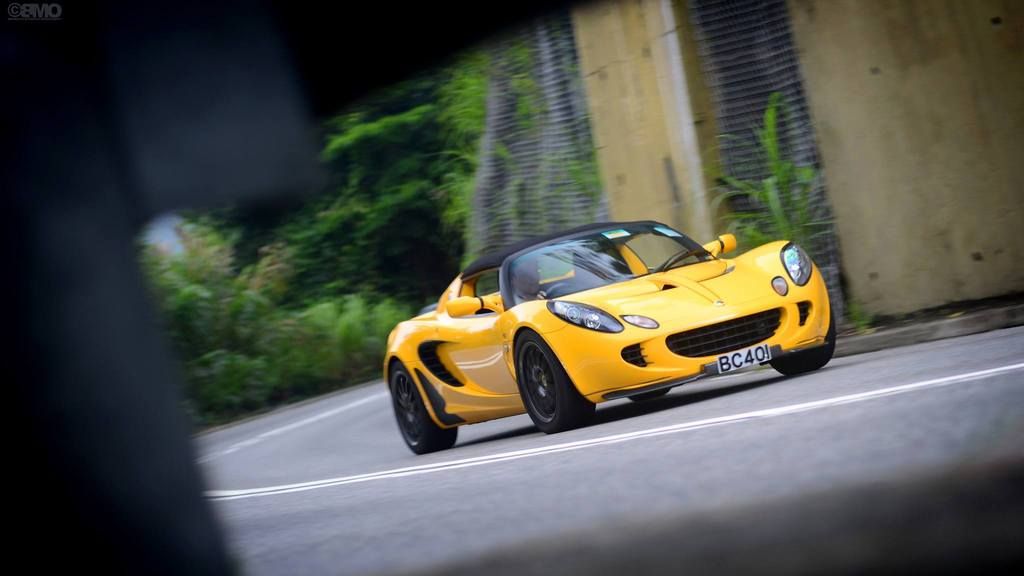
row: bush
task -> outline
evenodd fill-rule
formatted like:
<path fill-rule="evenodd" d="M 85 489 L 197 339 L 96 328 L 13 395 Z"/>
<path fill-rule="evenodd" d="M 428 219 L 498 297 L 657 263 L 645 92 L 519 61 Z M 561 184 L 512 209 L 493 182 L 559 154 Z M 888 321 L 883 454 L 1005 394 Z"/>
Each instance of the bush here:
<path fill-rule="evenodd" d="M 201 222 L 191 222 L 180 230 L 185 250 L 177 254 L 162 253 L 151 247 L 146 248 L 142 258 L 168 331 L 185 365 L 187 407 L 199 425 L 208 425 L 290 401 L 329 391 L 378 374 L 388 333 L 400 321 L 411 316 L 411 309 L 387 298 L 372 302 L 359 294 L 317 302 L 298 309 L 288 308 L 281 303 L 291 277 L 290 250 L 281 243 L 263 248 L 256 263 L 240 271 L 235 270 L 231 240 L 218 233 L 215 228 Z"/>
<path fill-rule="evenodd" d="M 188 406 L 198 422 L 206 424 L 326 391 L 378 375 L 388 333 L 397 322 L 411 315 L 411 306 L 436 297 L 457 272 L 469 215 L 480 140 L 484 127 L 490 62 L 480 50 L 465 54 L 438 69 L 379 92 L 324 123 L 322 162 L 329 177 L 326 185 L 306 202 L 272 201 L 249 207 L 229 206 L 186 219 L 181 233 L 184 250 L 176 255 L 146 247 L 143 260 L 169 332 L 186 366 Z"/>
<path fill-rule="evenodd" d="M 734 211 L 724 217 L 728 225 L 727 231 L 736 234 L 740 247 L 747 249 L 778 239 L 789 239 L 805 247 L 813 254 L 818 253 L 820 239 L 830 232 L 831 220 L 817 215 L 813 201 L 813 193 L 819 177 L 817 170 L 812 166 L 799 166 L 789 159 L 779 137 L 778 128 L 779 113 L 782 108 L 781 94 L 777 92 L 771 95 L 763 116 L 763 126 L 755 131 L 757 142 L 748 144 L 757 160 L 755 169 L 764 175 L 761 180 L 744 180 L 728 175 L 720 177 L 725 186 L 721 186 L 712 206 L 714 212 L 722 202 L 741 197 L 749 201 L 755 209 L 747 211 Z"/>

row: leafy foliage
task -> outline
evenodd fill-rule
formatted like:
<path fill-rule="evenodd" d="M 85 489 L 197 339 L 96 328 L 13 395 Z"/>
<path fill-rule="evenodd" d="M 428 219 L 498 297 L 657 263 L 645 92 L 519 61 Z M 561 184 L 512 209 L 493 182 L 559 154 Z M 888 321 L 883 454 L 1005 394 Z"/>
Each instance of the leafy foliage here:
<path fill-rule="evenodd" d="M 508 43 L 509 51 L 471 51 L 439 68 L 380 92 L 323 123 L 321 160 L 330 184 L 302 202 L 281 202 L 186 215 L 180 233 L 184 251 L 167 254 L 150 245 L 141 255 L 169 331 L 186 368 L 188 406 L 198 424 L 212 424 L 267 407 L 323 392 L 379 374 L 387 336 L 396 324 L 436 297 L 458 271 L 461 259 L 473 253 L 465 246 L 475 198 L 481 188 L 511 198 L 505 213 L 516 218 L 523 234 L 540 224 L 559 225 L 536 217 L 551 210 L 528 190 L 527 182 L 540 182 L 564 211 L 586 219 L 601 188 L 577 84 L 566 88 L 563 70 L 575 70 L 571 26 L 566 15 L 563 35 L 550 26 L 538 28 L 536 38 Z M 490 147 L 491 157 L 484 153 L 485 125 L 509 120 Z M 500 186 L 479 176 L 488 157 L 502 169 Z M 494 116 L 495 86 L 511 92 L 499 98 L 507 114 Z M 518 209 L 529 195 L 533 213 Z"/>
<path fill-rule="evenodd" d="M 378 374 L 387 337 L 393 326 L 438 294 L 457 272 L 468 216 L 479 139 L 483 131 L 488 59 L 483 53 L 470 52 L 445 67 L 383 91 L 325 123 L 322 160 L 331 175 L 330 187 L 303 204 L 280 204 L 185 215 L 181 229 L 182 253 L 164 253 L 149 245 L 141 254 L 170 334 L 185 364 L 188 407 L 199 424 L 211 424 L 262 408 L 319 393 Z"/>
<path fill-rule="evenodd" d="M 846 304 L 846 314 L 850 325 L 859 333 L 869 333 L 872 327 L 875 322 L 875 318 L 866 310 L 862 306 L 859 301 L 851 298 Z"/>
<path fill-rule="evenodd" d="M 479 169 L 476 174 L 471 234 L 463 257 L 467 259 L 523 238 L 607 217 L 606 207 L 600 200 L 603 195 L 579 71 L 571 16 L 567 10 L 556 11 L 492 45 L 490 51 L 491 63 L 486 104 L 487 122 L 481 141 Z"/>
<path fill-rule="evenodd" d="M 329 187 L 302 204 L 223 210 L 216 214 L 217 228 L 231 234 L 241 266 L 257 261 L 261 246 L 279 241 L 289 248 L 294 273 L 282 297 L 287 306 L 302 306 L 350 294 L 379 295 L 422 304 L 434 298 L 458 271 L 466 233 L 479 142 L 484 124 L 488 58 L 482 51 L 466 53 L 443 67 L 374 94 L 324 124 L 324 146 L 320 157 L 329 175 Z"/>
<path fill-rule="evenodd" d="M 818 217 L 813 204 L 813 195 L 819 175 L 815 167 L 797 165 L 788 158 L 780 139 L 778 129 L 780 112 L 784 109 L 781 94 L 777 92 L 771 95 L 763 116 L 763 125 L 755 131 L 756 143 L 748 143 L 754 151 L 760 173 L 765 175 L 759 180 L 742 179 L 727 175 L 720 177 L 724 183 L 711 206 L 716 212 L 722 202 L 739 197 L 747 198 L 755 210 L 734 211 L 727 215 L 728 231 L 735 234 L 741 247 L 750 248 L 773 240 L 788 239 L 804 246 L 813 252 L 823 236 L 829 233 L 830 219 Z"/>
<path fill-rule="evenodd" d="M 177 254 L 162 254 L 154 247 L 146 247 L 142 257 L 169 333 L 186 367 L 188 407 L 198 423 L 209 424 L 278 403 L 320 393 L 375 374 L 383 358 L 385 339 L 394 325 L 411 314 L 412 310 L 387 298 L 374 303 L 355 295 L 323 301 L 305 308 L 287 309 L 281 300 L 294 273 L 289 251 L 283 243 L 265 247 L 258 262 L 236 271 L 230 240 L 207 223 L 189 222 L 180 231 L 185 250 Z"/>
<path fill-rule="evenodd" d="M 484 129 L 486 118 L 487 77 L 490 61 L 483 51 L 465 54 L 451 66 L 447 78 L 439 90 L 439 121 L 444 128 L 443 133 L 445 147 L 440 159 L 443 173 L 439 189 L 447 201 L 442 213 L 442 223 L 446 233 L 465 237 L 470 214 L 475 172 L 478 166 L 478 147 Z"/>

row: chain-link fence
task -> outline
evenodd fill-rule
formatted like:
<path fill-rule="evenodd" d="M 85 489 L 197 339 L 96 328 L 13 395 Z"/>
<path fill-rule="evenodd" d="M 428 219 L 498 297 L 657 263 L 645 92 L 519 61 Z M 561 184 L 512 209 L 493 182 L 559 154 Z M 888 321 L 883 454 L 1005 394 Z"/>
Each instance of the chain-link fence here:
<path fill-rule="evenodd" d="M 490 47 L 492 66 L 487 99 L 486 122 L 474 192 L 469 253 L 476 255 L 529 236 L 607 218 L 607 207 L 597 169 L 582 81 L 579 71 L 572 22 L 567 12 L 559 11 L 535 22 L 521 30 L 498 39 Z"/>
<path fill-rule="evenodd" d="M 492 69 L 488 90 L 486 124 L 476 178 L 468 252 L 473 256 L 529 236 L 608 217 L 607 201 L 598 174 L 571 19 L 567 12 L 559 11 L 499 39 L 490 46 Z M 796 164 L 820 168 L 815 135 L 808 109 L 784 0 L 691 0 L 689 6 L 704 69 L 713 94 L 720 133 L 752 138 L 772 93 L 781 92 L 788 112 L 779 116 L 780 144 Z M 807 247 L 825 276 L 838 318 L 843 316 L 838 244 L 831 225 L 818 243 Z M 765 176 L 753 148 L 733 139 L 723 139 L 720 151 L 724 167 L 733 177 L 758 181 Z M 818 219 L 831 219 L 823 178 L 818 178 L 813 191 L 813 207 Z M 741 200 L 731 207 L 736 210 L 756 210 L 760 207 Z"/>
<path fill-rule="evenodd" d="M 779 144 L 796 164 L 816 167 L 820 171 L 812 195 L 812 204 L 816 219 L 831 220 L 831 212 L 820 168 L 815 132 L 808 108 L 785 0 L 689 0 L 689 15 L 695 30 L 703 68 L 713 95 L 719 132 L 737 138 L 722 138 L 719 152 L 725 169 L 736 178 L 758 181 L 766 176 L 764 164 L 758 159 L 756 147 L 744 143 L 743 139 L 754 139 L 753 131 L 761 125 L 765 108 L 773 91 L 782 94 L 786 112 L 779 116 Z M 825 277 L 837 318 L 843 318 L 843 301 L 840 279 L 839 251 L 834 227 L 830 226 L 819 242 L 808 248 Z M 757 210 L 762 208 L 740 199 L 731 206 L 736 210 Z"/>

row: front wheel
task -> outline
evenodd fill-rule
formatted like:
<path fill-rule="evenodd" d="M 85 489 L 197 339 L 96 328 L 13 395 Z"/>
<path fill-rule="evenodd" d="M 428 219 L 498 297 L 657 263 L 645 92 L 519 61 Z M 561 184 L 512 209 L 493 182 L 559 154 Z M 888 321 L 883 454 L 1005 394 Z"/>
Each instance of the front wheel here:
<path fill-rule="evenodd" d="M 525 408 L 538 429 L 547 434 L 557 433 L 587 425 L 592 421 L 595 413 L 595 404 L 585 399 L 574 386 L 558 359 L 540 336 L 532 332 L 527 332 L 518 338 L 515 353 L 517 382 Z"/>
<path fill-rule="evenodd" d="M 410 374 L 402 364 L 396 363 L 390 373 L 389 384 L 395 416 L 403 438 L 410 449 L 417 454 L 424 454 L 450 448 L 456 443 L 458 432 L 457 428 L 444 429 L 436 425 L 428 414 L 419 391 Z"/>
<path fill-rule="evenodd" d="M 825 344 L 808 350 L 785 355 L 770 361 L 771 366 L 779 372 L 788 376 L 802 374 L 820 369 L 830 361 L 834 353 L 836 341 L 836 331 L 834 312 L 830 317 L 830 324 L 826 335 Z"/>

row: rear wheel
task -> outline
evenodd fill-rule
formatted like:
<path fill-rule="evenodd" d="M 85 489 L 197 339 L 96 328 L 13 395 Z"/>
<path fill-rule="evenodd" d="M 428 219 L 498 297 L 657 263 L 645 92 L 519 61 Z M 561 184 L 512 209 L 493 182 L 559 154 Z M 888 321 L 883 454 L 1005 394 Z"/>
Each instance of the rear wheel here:
<path fill-rule="evenodd" d="M 836 339 L 836 330 L 834 313 L 829 318 L 830 324 L 826 335 L 825 344 L 808 350 L 785 355 L 770 361 L 771 366 L 779 372 L 788 376 L 802 374 L 820 369 L 830 361 L 834 354 Z"/>
<path fill-rule="evenodd" d="M 457 428 L 444 429 L 436 425 L 428 413 L 418 389 L 410 374 L 401 363 L 395 363 L 390 372 L 389 385 L 396 419 L 403 438 L 410 449 L 417 454 L 424 454 L 450 448 L 456 443 L 458 432 Z"/>
<path fill-rule="evenodd" d="M 540 336 L 532 332 L 525 332 L 518 340 L 516 347 L 516 368 L 517 382 L 524 405 L 528 413 L 538 429 L 549 434 L 560 432 L 584 426 L 592 421 L 596 406 L 580 395 L 557 358 Z"/>

